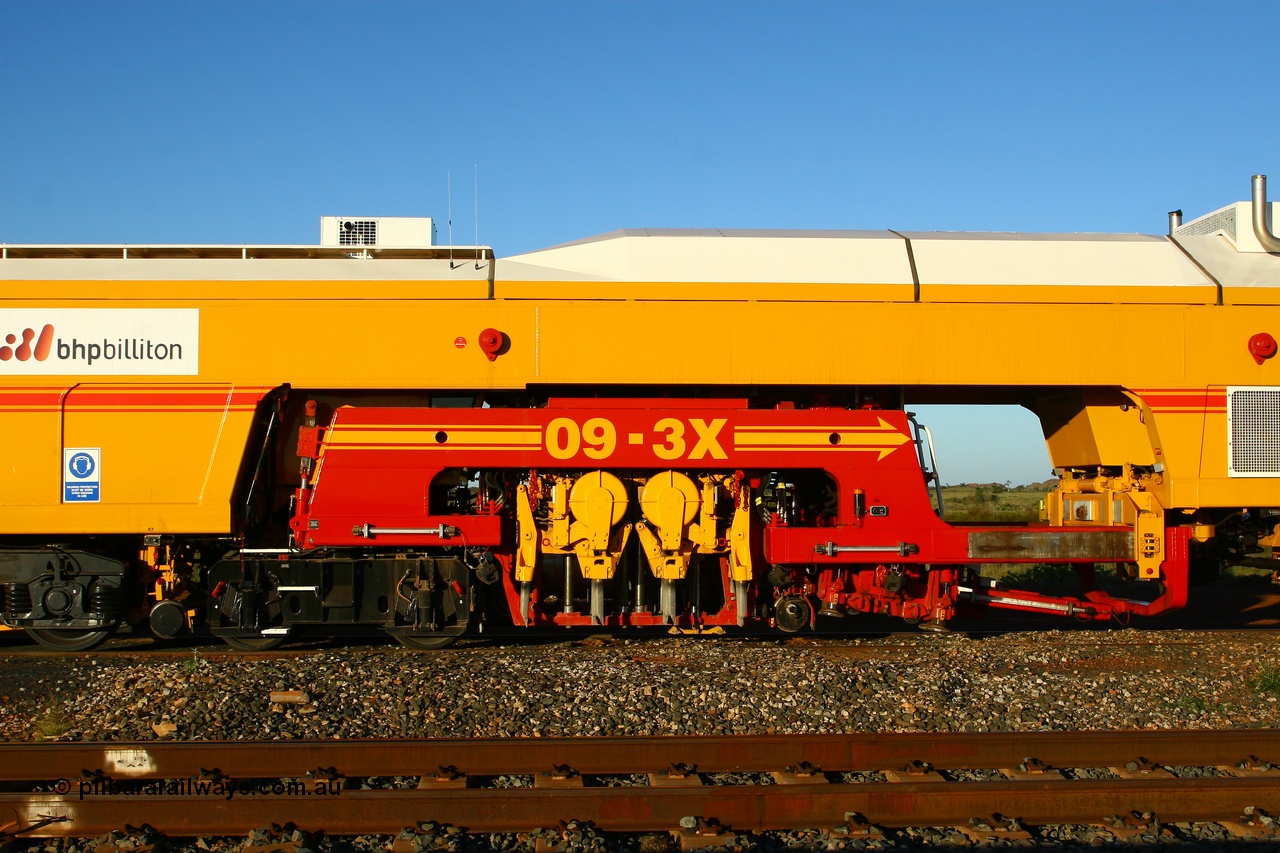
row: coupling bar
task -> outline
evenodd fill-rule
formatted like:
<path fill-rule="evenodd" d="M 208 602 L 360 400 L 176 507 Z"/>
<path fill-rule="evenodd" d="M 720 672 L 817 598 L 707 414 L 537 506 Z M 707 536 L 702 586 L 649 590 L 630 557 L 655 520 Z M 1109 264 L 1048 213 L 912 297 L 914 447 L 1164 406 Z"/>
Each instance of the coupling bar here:
<path fill-rule="evenodd" d="M 894 553 L 904 557 L 919 553 L 919 546 L 911 543 L 900 542 L 895 545 L 855 546 L 845 546 L 837 545 L 833 542 L 816 545 L 815 551 L 821 555 L 834 557 L 842 553 Z"/>
<path fill-rule="evenodd" d="M 399 528 L 377 527 L 367 524 L 352 527 L 352 535 L 361 538 L 371 539 L 379 535 L 429 535 L 444 539 L 459 535 L 460 531 L 457 527 L 441 524 L 437 527 L 431 528 Z"/>
<path fill-rule="evenodd" d="M 957 588 L 959 600 L 968 600 L 973 602 L 1003 605 L 1056 612 L 1069 616 L 1087 615 L 1093 618 L 1098 613 L 1097 609 L 1088 605 L 1071 602 L 1060 603 L 1035 599 L 1025 599 L 1008 596 L 994 596 L 961 586 Z"/>
<path fill-rule="evenodd" d="M 1070 615 L 1072 611 L 1072 607 L 1066 604 L 1033 600 L 994 596 L 985 593 L 981 593 L 967 587 L 957 587 L 958 599 L 984 603 L 1000 603 L 1050 611 L 1059 612 Z"/>

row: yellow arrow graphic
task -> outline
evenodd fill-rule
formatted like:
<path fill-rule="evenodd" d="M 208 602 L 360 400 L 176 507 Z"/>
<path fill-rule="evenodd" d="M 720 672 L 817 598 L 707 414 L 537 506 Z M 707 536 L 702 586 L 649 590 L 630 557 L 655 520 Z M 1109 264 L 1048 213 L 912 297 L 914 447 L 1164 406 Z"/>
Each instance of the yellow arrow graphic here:
<path fill-rule="evenodd" d="M 835 426 L 736 426 L 734 433 L 734 449 L 740 451 L 870 451 L 878 453 L 878 462 L 911 439 L 909 435 L 901 432 L 893 425 L 880 418 L 877 426 L 851 427 L 847 425 Z"/>

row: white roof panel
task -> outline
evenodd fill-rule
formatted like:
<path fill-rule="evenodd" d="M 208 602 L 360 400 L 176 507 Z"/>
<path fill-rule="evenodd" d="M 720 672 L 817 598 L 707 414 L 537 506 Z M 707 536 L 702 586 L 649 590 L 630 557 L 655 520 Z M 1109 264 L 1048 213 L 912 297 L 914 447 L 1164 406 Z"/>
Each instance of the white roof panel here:
<path fill-rule="evenodd" d="M 955 284 L 1076 286 L 1211 286 L 1212 282 L 1166 237 L 1132 234 L 1006 234 L 955 232 L 902 232 L 911 240 L 921 286 Z"/>
<path fill-rule="evenodd" d="M 713 229 L 624 229 L 545 249 L 497 260 L 496 279 L 505 281 L 747 282 L 770 283 L 864 283 L 912 285 L 913 281 L 905 241 L 888 231 L 768 231 Z"/>
<path fill-rule="evenodd" d="M 1280 256 L 1258 252 L 1239 252 L 1227 236 L 1220 232 L 1201 236 L 1178 235 L 1177 240 L 1223 287 L 1280 287 Z"/>

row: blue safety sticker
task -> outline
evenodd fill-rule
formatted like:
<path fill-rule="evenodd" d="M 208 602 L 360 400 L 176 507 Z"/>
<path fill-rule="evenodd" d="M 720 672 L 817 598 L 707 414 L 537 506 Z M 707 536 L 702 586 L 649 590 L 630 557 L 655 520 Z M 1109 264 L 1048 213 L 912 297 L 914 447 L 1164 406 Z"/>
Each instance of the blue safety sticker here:
<path fill-rule="evenodd" d="M 63 486 L 65 503 L 100 502 L 101 470 L 101 448 L 65 448 L 64 453 Z"/>

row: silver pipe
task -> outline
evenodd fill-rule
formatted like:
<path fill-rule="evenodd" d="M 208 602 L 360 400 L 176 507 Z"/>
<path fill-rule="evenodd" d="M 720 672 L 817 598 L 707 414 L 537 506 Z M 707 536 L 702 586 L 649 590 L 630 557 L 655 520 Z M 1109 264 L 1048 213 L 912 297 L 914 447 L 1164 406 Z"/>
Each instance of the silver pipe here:
<path fill-rule="evenodd" d="M 1264 250 L 1270 253 L 1280 253 L 1280 239 L 1272 233 L 1267 224 L 1267 216 L 1268 212 L 1265 175 L 1253 175 L 1252 180 L 1252 222 L 1255 235 Z"/>
<path fill-rule="evenodd" d="M 1177 229 L 1181 227 L 1183 220 L 1183 213 L 1181 209 L 1168 212 L 1168 229 L 1169 236 L 1173 236 Z"/>
<path fill-rule="evenodd" d="M 858 546 L 843 546 L 837 545 L 833 542 L 816 545 L 815 550 L 820 555 L 834 557 L 842 553 L 896 553 L 904 557 L 920 553 L 917 545 L 911 543 L 901 542 L 894 545 Z"/>
<path fill-rule="evenodd" d="M 291 548 L 241 548 L 238 553 L 245 554 L 297 554 L 302 553 L 301 549 Z"/>
<path fill-rule="evenodd" d="M 372 538 L 378 535 L 430 535 L 445 539 L 459 534 L 459 528 L 442 524 L 434 528 L 396 528 L 378 527 L 367 524 L 353 527 L 352 536 L 366 538 Z"/>
<path fill-rule="evenodd" d="M 644 575 L 648 570 L 647 561 L 642 558 L 636 561 L 637 570 L 635 590 L 635 608 L 636 612 L 646 612 Z"/>
<path fill-rule="evenodd" d="M 562 612 L 566 614 L 573 613 L 573 579 L 571 561 L 571 556 L 567 554 L 564 557 L 564 592 L 563 597 Z"/>
<path fill-rule="evenodd" d="M 939 471 L 934 444 L 931 431 L 927 426 L 921 425 L 921 428 L 926 436 L 934 478 L 934 485 L 938 506 L 937 514 L 940 518 L 944 516 L 943 494 Z"/>

